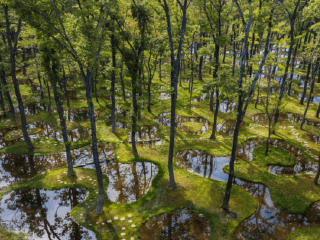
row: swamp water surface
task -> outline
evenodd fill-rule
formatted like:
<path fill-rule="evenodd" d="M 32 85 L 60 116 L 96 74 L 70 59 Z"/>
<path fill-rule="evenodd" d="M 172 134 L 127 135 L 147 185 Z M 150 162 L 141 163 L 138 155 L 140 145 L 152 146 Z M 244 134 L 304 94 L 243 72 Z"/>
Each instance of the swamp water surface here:
<path fill-rule="evenodd" d="M 187 117 L 181 116 L 176 114 L 175 119 L 175 127 L 179 128 L 191 134 L 199 135 L 207 131 L 209 127 L 209 121 L 201 117 Z M 170 122 L 171 113 L 162 113 L 156 117 L 156 122 L 164 126 L 170 127 Z M 200 131 L 193 131 L 183 124 L 189 122 L 195 122 L 200 123 L 202 124 L 201 129 Z"/>
<path fill-rule="evenodd" d="M 89 240 L 96 239 L 95 233 L 81 226 L 74 221 L 70 214 L 70 212 L 75 206 L 84 201 L 88 194 L 87 190 L 83 188 L 65 188 L 65 189 L 50 191 L 51 190 L 31 189 L 25 189 L 11 192 L 3 196 L 0 202 L 0 219 L 1 225 L 10 230 L 27 233 L 28 239 L 50 239 L 79 240 L 84 239 Z"/>
<path fill-rule="evenodd" d="M 209 240 L 211 235 L 211 229 L 209 224 L 205 218 L 189 212 L 185 209 L 181 209 L 167 214 L 162 214 L 158 216 L 154 217 L 149 221 L 142 225 L 139 231 L 140 239 L 143 240 L 170 240 L 168 239 L 177 240 L 181 240 L 185 239 L 192 240 Z"/>
<path fill-rule="evenodd" d="M 242 187 L 252 195 L 257 200 L 258 204 L 256 212 L 240 224 L 236 230 L 234 238 L 244 240 L 250 239 L 269 240 L 286 240 L 291 232 L 298 228 L 307 227 L 320 227 L 320 202 L 316 202 L 312 204 L 306 214 L 292 214 L 282 211 L 274 206 L 268 187 L 262 184 L 252 182 L 248 182 L 235 178 L 234 183 Z M 215 157 L 209 154 L 199 150 L 186 150 L 178 153 L 176 157 L 176 162 L 179 166 L 188 171 L 204 177 L 220 181 L 226 182 L 228 178 L 228 174 L 224 173 L 223 169 L 229 162 L 229 157 Z M 290 167 L 290 171 L 284 171 L 287 174 L 296 174 L 310 172 L 314 172 L 314 163 L 310 163 L 303 155 L 300 150 L 289 144 L 283 141 L 277 140 L 272 140 L 270 145 L 284 148 L 290 151 L 296 157 L 296 164 L 292 167 Z M 251 161 L 254 148 L 263 144 L 263 140 L 252 140 L 240 145 L 236 157 L 247 161 Z M 269 169 L 272 173 L 281 174 L 283 173 L 281 166 L 275 170 L 273 168 Z"/>

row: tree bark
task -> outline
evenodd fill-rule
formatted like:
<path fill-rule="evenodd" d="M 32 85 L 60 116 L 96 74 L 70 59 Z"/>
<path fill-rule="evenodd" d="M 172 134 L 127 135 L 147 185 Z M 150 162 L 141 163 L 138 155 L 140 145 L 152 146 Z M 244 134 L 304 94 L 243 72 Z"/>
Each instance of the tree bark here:
<path fill-rule="evenodd" d="M 19 85 L 18 81 L 16 77 L 16 59 L 15 59 L 17 47 L 18 39 L 21 29 L 21 19 L 19 19 L 18 23 L 18 27 L 16 32 L 11 32 L 10 27 L 10 25 L 8 13 L 8 7 L 7 5 L 3 5 L 4 10 L 5 14 L 6 28 L 6 33 L 9 50 L 10 54 L 11 70 L 11 76 L 14 84 L 14 88 L 19 107 L 21 122 L 21 127 L 24 138 L 27 145 L 28 150 L 31 151 L 35 148 L 34 147 L 29 136 L 27 129 L 27 125 L 26 118 L 24 110 L 24 106 L 20 91 Z M 13 45 L 11 37 L 14 36 L 13 43 Z"/>

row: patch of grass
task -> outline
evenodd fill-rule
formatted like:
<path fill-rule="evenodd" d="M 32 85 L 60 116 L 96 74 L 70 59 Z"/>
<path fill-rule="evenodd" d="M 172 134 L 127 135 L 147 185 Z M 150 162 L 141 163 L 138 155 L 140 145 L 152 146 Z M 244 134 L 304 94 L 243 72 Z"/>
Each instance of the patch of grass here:
<path fill-rule="evenodd" d="M 184 124 L 183 122 L 183 127 L 189 130 L 189 131 L 196 132 L 197 132 L 201 130 L 203 124 L 199 122 L 185 122 Z"/>
<path fill-rule="evenodd" d="M 308 228 L 302 228 L 304 229 L 299 229 L 292 232 L 289 237 L 288 240 L 316 240 L 320 239 L 320 229 Z"/>
<path fill-rule="evenodd" d="M 5 140 L 7 141 L 11 141 L 19 139 L 23 137 L 23 134 L 21 129 L 16 129 L 18 130 L 12 130 L 7 133 L 4 137 Z M 29 135 L 33 135 L 41 131 L 43 129 L 37 128 L 33 128 L 31 129 L 27 129 L 27 131 Z"/>
<path fill-rule="evenodd" d="M 284 176 L 271 174 L 266 168 L 267 165 L 274 164 L 286 166 L 294 165 L 294 159 L 291 153 L 284 149 L 274 147 L 270 147 L 269 152 L 269 156 L 264 156 L 265 147 L 257 147 L 253 153 L 253 161 L 243 161 L 235 163 L 235 176 L 243 180 L 261 183 L 269 187 L 272 199 L 273 199 L 275 206 L 283 210 L 294 213 L 304 213 L 311 203 L 320 199 L 320 191 L 319 187 L 313 184 L 313 177 L 310 175 L 296 175 Z"/>

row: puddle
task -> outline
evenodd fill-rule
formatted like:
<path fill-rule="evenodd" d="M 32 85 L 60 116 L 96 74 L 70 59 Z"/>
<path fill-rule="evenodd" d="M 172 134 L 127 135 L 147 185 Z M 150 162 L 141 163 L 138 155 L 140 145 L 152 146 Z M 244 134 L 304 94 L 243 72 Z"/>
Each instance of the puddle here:
<path fill-rule="evenodd" d="M 175 127 L 179 128 L 191 134 L 195 134 L 196 135 L 201 134 L 207 131 L 209 127 L 209 121 L 201 117 L 184 117 L 176 114 L 175 119 Z M 163 113 L 159 115 L 158 115 L 156 119 L 155 119 L 157 123 L 161 124 L 161 125 L 170 127 L 170 119 L 171 113 Z M 197 122 L 202 124 L 200 131 L 196 131 L 196 132 L 184 125 L 184 123 L 188 123 L 186 122 Z"/>
<path fill-rule="evenodd" d="M 114 155 L 115 147 L 109 143 L 99 143 L 98 147 L 99 151 L 99 160 L 100 160 L 103 173 L 107 175 L 109 179 L 109 183 L 107 191 L 108 196 L 111 201 L 119 203 L 128 203 L 136 201 L 145 195 L 148 191 L 154 178 L 158 173 L 158 168 L 155 164 L 148 162 L 120 163 L 114 160 Z M 91 146 L 85 146 L 87 147 L 72 150 L 72 154 L 74 155 L 74 162 L 76 167 L 94 168 Z"/>
<path fill-rule="evenodd" d="M 205 152 L 198 150 L 183 150 L 185 151 L 178 152 L 176 156 L 175 161 L 178 166 L 190 172 L 194 173 L 203 177 L 208 178 L 214 179 L 220 181 L 227 181 L 228 175 L 221 171 L 225 165 L 229 163 L 230 157 L 215 157 Z"/>
<path fill-rule="evenodd" d="M 73 155 L 73 162 L 76 168 L 77 167 L 85 167 L 88 165 L 93 164 L 92 146 L 90 144 L 84 147 L 71 150 L 71 154 Z M 98 145 L 99 160 L 100 162 L 104 162 L 108 160 L 111 160 L 115 158 L 115 150 L 116 148 L 111 143 L 99 142 Z"/>
<path fill-rule="evenodd" d="M 162 214 L 158 216 L 152 218 L 147 222 L 142 225 L 139 231 L 140 239 L 143 240 L 165 240 L 169 239 L 180 240 L 209 240 L 211 235 L 211 230 L 210 226 L 208 222 L 205 218 L 192 213 L 185 209 L 181 209 L 167 214 Z"/>
<path fill-rule="evenodd" d="M 77 109 L 71 109 L 65 110 L 64 116 L 65 116 L 67 121 L 74 122 L 89 121 L 89 112 L 88 108 L 81 108 Z M 103 112 L 99 110 L 95 110 L 95 115 L 97 119 L 103 115 Z"/>
<path fill-rule="evenodd" d="M 87 190 L 83 188 L 66 188 L 64 189 L 51 191 L 38 189 L 25 189 L 11 192 L 11 193 L 4 195 L 0 202 L 0 217 L 1 225 L 8 229 L 8 230 L 27 233 L 30 239 L 96 239 L 95 233 L 81 226 L 73 220 L 70 214 L 71 209 L 83 201 L 84 201 L 88 194 Z"/>
<path fill-rule="evenodd" d="M 143 147 L 148 147 L 150 148 L 161 145 L 162 141 L 157 134 L 157 128 L 154 126 L 142 126 L 140 129 L 140 131 L 136 132 L 135 139 L 137 144 L 138 144 Z M 128 138 L 128 142 L 131 143 L 131 132 L 129 132 Z"/>
<path fill-rule="evenodd" d="M 66 167 L 67 166 L 65 153 L 59 153 L 51 155 L 33 156 L 35 155 L 25 155 L 6 153 L 0 153 L 0 187 L 4 187 L 8 186 L 12 183 L 31 178 L 39 174 Z"/>
<path fill-rule="evenodd" d="M 112 202 L 123 203 L 130 203 L 136 201 L 144 196 L 148 191 L 151 186 L 153 180 L 158 173 L 158 168 L 155 164 L 148 162 L 140 162 L 130 163 L 124 164 L 114 160 L 106 161 L 102 166 L 103 172 L 107 175 L 109 179 L 109 183 L 107 191 L 107 195 Z"/>
<path fill-rule="evenodd" d="M 192 101 L 193 102 L 201 102 L 207 100 L 211 99 L 210 98 L 210 94 L 208 93 L 203 93 L 201 96 L 193 98 Z"/>
<path fill-rule="evenodd" d="M 224 112 L 222 113 L 226 113 L 230 112 L 235 111 L 237 107 L 237 103 L 233 102 L 225 101 L 219 104 L 219 111 Z M 214 107 L 215 109 L 215 106 Z"/>
<path fill-rule="evenodd" d="M 236 120 L 231 120 L 229 119 L 217 124 L 217 131 L 221 134 L 227 135 L 229 136 L 233 136 L 235 128 L 236 122 Z M 242 122 L 241 124 L 241 128 L 242 127 L 246 126 L 246 123 Z"/>
<path fill-rule="evenodd" d="M 293 113 L 288 113 L 287 118 L 288 122 L 292 123 L 296 123 L 301 124 L 303 117 L 303 116 Z M 304 125 L 315 126 L 315 127 L 320 128 L 320 122 L 314 122 L 306 119 L 305 118 Z"/>
<path fill-rule="evenodd" d="M 253 121 L 261 125 L 268 125 L 269 121 L 268 120 L 267 114 L 265 113 L 259 113 L 252 116 L 252 121 Z M 287 118 L 287 114 L 281 113 L 280 112 L 278 119 L 278 123 L 280 123 L 286 120 Z M 274 122 L 274 118 L 273 116 L 273 120 Z"/>
<path fill-rule="evenodd" d="M 130 127 L 128 123 L 123 121 L 116 121 L 116 128 L 121 128 L 126 130 L 130 130 L 132 128 L 128 128 Z M 110 121 L 105 124 L 110 127 L 111 127 L 111 121 Z"/>
<path fill-rule="evenodd" d="M 291 232 L 298 228 L 307 227 L 320 227 L 320 201 L 313 204 L 306 215 L 298 214 L 292 214 L 282 211 L 275 207 L 271 198 L 269 189 L 262 184 L 247 182 L 234 178 L 234 184 L 239 185 L 247 191 L 257 200 L 258 204 L 256 212 L 248 218 L 241 222 L 234 235 L 234 239 L 245 240 L 251 239 L 274 240 L 286 240 Z M 223 172 L 223 167 L 229 163 L 229 157 L 215 157 L 198 150 L 185 150 L 177 154 L 176 161 L 179 166 L 191 172 L 204 177 L 226 182 L 229 175 Z M 247 153 L 251 153 L 251 160 L 252 158 L 252 152 L 255 146 L 258 146 L 259 142 L 251 141 L 242 144 L 243 148 L 249 147 Z"/>
<path fill-rule="evenodd" d="M 25 112 L 26 115 L 30 115 L 37 114 L 44 111 L 49 111 L 49 105 L 48 105 L 45 103 L 41 103 L 37 102 L 39 103 L 32 103 L 24 104 L 24 108 Z M 56 112 L 54 104 L 51 107 L 51 111 L 54 112 Z M 19 108 L 17 107 L 15 111 L 18 113 L 19 113 Z"/>

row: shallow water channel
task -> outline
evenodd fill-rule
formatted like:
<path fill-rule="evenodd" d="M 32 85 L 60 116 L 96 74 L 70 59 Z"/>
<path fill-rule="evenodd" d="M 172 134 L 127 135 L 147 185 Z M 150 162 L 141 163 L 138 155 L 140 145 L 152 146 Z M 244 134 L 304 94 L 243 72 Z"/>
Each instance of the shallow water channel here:
<path fill-rule="evenodd" d="M 263 184 L 248 182 L 235 178 L 233 183 L 240 186 L 246 190 L 257 200 L 258 204 L 256 212 L 248 218 L 243 221 L 238 227 L 233 239 L 240 239 L 244 240 L 251 239 L 268 240 L 272 239 L 277 240 L 286 240 L 291 232 L 298 228 L 307 227 L 320 227 L 320 202 L 313 203 L 306 214 L 292 214 L 282 211 L 275 207 L 271 198 L 269 189 Z M 181 167 L 188 171 L 204 177 L 226 182 L 228 178 L 227 174 L 223 172 L 223 168 L 229 163 L 229 157 L 215 157 L 209 154 L 199 150 L 186 150 L 178 153 L 176 157 L 176 163 Z M 268 170 L 275 174 L 296 174 L 309 172 L 313 172 L 314 168 L 314 164 L 304 157 L 300 150 L 289 144 L 283 141 L 276 140 L 272 140 L 270 145 L 284 148 L 292 152 L 296 159 L 296 164 L 290 168 L 290 171 L 284 170 L 280 165 Z M 237 158 L 248 161 L 252 160 L 252 154 L 255 147 L 263 144 L 263 140 L 253 140 L 242 144 L 238 149 Z"/>
<path fill-rule="evenodd" d="M 77 240 L 84 239 L 88 240 L 92 239 L 96 239 L 95 233 L 81 226 L 73 220 L 70 214 L 71 209 L 83 201 L 84 201 L 88 194 L 87 190 L 83 188 L 65 188 L 65 189 L 50 191 L 51 190 L 31 189 L 25 189 L 11 192 L 3 196 L 0 202 L 0 217 L 1 225 L 12 231 L 27 233 L 29 239 L 54 239 Z"/>

